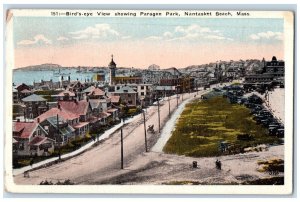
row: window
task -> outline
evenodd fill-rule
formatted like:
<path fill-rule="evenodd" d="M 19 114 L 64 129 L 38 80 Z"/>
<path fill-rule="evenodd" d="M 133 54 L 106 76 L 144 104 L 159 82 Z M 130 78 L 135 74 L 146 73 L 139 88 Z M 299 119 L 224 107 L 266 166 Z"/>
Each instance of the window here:
<path fill-rule="evenodd" d="M 20 143 L 19 148 L 19 150 L 24 150 L 24 143 Z"/>
<path fill-rule="evenodd" d="M 144 86 L 141 86 L 141 90 L 144 90 Z"/>
<path fill-rule="evenodd" d="M 141 95 L 144 96 L 144 92 L 141 92 Z"/>
<path fill-rule="evenodd" d="M 131 96 L 131 94 L 128 94 L 129 99 Z"/>

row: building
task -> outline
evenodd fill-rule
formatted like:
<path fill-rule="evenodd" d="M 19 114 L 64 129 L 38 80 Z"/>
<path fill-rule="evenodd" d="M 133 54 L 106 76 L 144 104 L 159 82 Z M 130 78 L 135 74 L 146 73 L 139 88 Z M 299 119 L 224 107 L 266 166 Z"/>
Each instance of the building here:
<path fill-rule="evenodd" d="M 57 115 L 55 116 L 49 117 L 40 122 L 40 126 L 47 132 L 47 137 L 51 138 L 51 139 L 55 140 L 56 145 L 64 145 L 68 143 L 71 140 L 75 139 L 75 129 L 65 120 Z M 37 121 L 39 122 L 39 118 Z"/>
<path fill-rule="evenodd" d="M 132 89 L 131 87 L 127 86 L 123 86 L 119 88 L 119 89 L 112 93 L 114 97 L 115 96 L 120 96 L 121 102 L 123 104 L 130 106 L 136 106 L 137 104 L 137 92 Z"/>
<path fill-rule="evenodd" d="M 262 64 L 263 66 L 260 74 L 252 74 L 245 76 L 245 84 L 255 84 L 253 85 L 260 84 L 268 84 L 270 85 L 276 83 L 283 84 L 284 80 L 284 69 L 285 65 L 284 61 L 278 61 L 276 57 L 274 56 L 273 56 L 271 61 L 268 61 L 266 62 L 263 57 Z"/>
<path fill-rule="evenodd" d="M 113 59 L 113 55 L 112 54 L 112 59 L 108 66 L 110 74 L 109 85 L 124 84 L 137 84 L 142 83 L 142 77 L 136 76 L 116 76 L 116 64 Z"/>
<path fill-rule="evenodd" d="M 113 54 L 112 57 L 111 61 L 108 66 L 110 75 L 109 85 L 113 85 L 115 77 L 116 77 L 116 64 L 113 59 Z"/>
<path fill-rule="evenodd" d="M 22 99 L 23 102 L 25 106 L 24 110 L 25 112 L 25 118 L 31 119 L 35 118 L 41 114 L 47 111 L 48 109 L 48 107 L 46 103 L 46 99 L 38 95 L 34 94 L 31 95 Z"/>
<path fill-rule="evenodd" d="M 56 142 L 52 139 L 47 137 L 47 132 L 42 128 L 38 122 L 13 122 L 13 138 L 14 156 L 47 156 L 51 154 L 54 150 L 54 142 Z"/>
<path fill-rule="evenodd" d="M 178 93 L 184 93 L 191 92 L 195 89 L 194 78 L 187 76 L 180 76 L 182 77 L 167 79 L 161 79 L 160 82 L 160 86 L 176 86 L 177 92 Z"/>

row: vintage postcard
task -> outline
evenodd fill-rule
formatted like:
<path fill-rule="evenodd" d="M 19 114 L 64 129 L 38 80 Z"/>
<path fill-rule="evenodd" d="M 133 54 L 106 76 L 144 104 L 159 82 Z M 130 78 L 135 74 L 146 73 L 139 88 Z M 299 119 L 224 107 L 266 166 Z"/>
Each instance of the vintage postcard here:
<path fill-rule="evenodd" d="M 6 34 L 5 139 L 5 187 L 7 191 L 18 193 L 126 193 L 181 194 L 291 194 L 293 185 L 293 98 L 294 40 L 294 13 L 289 11 L 230 11 L 196 10 L 71 10 L 16 9 L 6 11 Z"/>

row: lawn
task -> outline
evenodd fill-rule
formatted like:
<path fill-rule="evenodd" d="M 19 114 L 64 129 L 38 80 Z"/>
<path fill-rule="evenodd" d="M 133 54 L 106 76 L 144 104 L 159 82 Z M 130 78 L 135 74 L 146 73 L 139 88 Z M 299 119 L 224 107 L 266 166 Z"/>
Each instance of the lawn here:
<path fill-rule="evenodd" d="M 230 104 L 227 99 L 221 96 L 217 96 L 206 100 L 197 100 L 187 105 L 176 125 L 171 137 L 168 141 L 164 148 L 164 152 L 168 153 L 172 153 L 189 156 L 200 157 L 215 156 L 236 153 L 243 152 L 243 148 L 260 144 L 267 144 L 278 143 L 281 141 L 277 138 L 268 136 L 268 130 L 261 125 L 257 125 L 250 114 L 250 110 L 243 105 L 235 104 Z M 250 134 L 254 137 L 253 140 L 237 140 L 237 134 Z M 225 152 L 220 150 L 220 143 L 225 141 L 230 145 L 229 149 Z"/>

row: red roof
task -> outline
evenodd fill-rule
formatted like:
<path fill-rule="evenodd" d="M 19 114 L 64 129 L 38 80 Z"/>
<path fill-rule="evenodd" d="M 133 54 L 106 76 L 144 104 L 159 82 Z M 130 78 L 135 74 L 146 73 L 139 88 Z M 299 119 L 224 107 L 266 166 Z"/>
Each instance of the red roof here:
<path fill-rule="evenodd" d="M 67 94 L 72 97 L 76 96 L 75 95 L 75 93 L 73 92 L 71 92 L 67 90 L 66 90 L 62 92 L 57 95 L 57 96 L 62 97 L 60 96 L 65 96 Z"/>
<path fill-rule="evenodd" d="M 118 111 L 118 109 L 112 108 L 110 109 L 108 109 L 107 112 L 110 113 L 117 111 Z"/>
<path fill-rule="evenodd" d="M 21 133 L 19 137 L 22 138 L 26 138 L 30 137 L 37 127 L 39 125 L 35 122 L 13 122 L 13 132 L 21 132 Z"/>
<path fill-rule="evenodd" d="M 112 115 L 110 113 L 102 112 L 100 114 L 101 119 L 102 118 L 107 118 L 108 117 Z"/>
<path fill-rule="evenodd" d="M 39 145 L 45 142 L 48 138 L 46 137 L 37 136 L 33 138 L 32 141 L 31 140 L 29 144 L 32 145 Z"/>
<path fill-rule="evenodd" d="M 79 124 L 75 125 L 74 128 L 79 129 L 77 128 L 81 128 L 89 124 L 89 122 L 79 122 Z"/>
<path fill-rule="evenodd" d="M 45 120 L 50 117 L 57 116 L 58 113 L 58 116 L 63 118 L 65 120 L 71 120 L 79 118 L 79 115 L 75 114 L 76 113 L 71 113 L 65 110 L 56 108 L 51 108 L 51 109 L 42 114 L 35 119 L 36 121 L 39 118 L 41 122 Z"/>
<path fill-rule="evenodd" d="M 112 103 L 119 103 L 120 99 L 120 96 L 111 96 L 110 98 Z"/>
<path fill-rule="evenodd" d="M 86 114 L 88 110 L 89 102 L 85 101 L 87 100 L 82 100 L 80 101 L 59 101 L 60 106 L 62 110 L 67 111 L 67 112 L 75 114 L 79 116 L 82 115 L 86 115 Z"/>
<path fill-rule="evenodd" d="M 101 96 L 105 95 L 105 92 L 98 88 L 96 88 L 92 90 L 88 95 Z"/>

